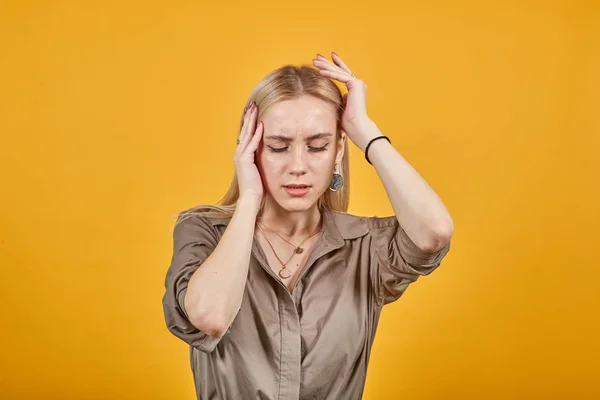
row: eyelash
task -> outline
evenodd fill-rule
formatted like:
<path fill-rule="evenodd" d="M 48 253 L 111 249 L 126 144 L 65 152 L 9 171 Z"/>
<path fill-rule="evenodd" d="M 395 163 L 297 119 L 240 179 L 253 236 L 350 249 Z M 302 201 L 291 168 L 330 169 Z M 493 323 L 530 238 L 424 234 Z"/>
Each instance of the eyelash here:
<path fill-rule="evenodd" d="M 327 145 L 320 147 L 313 147 L 309 146 L 309 151 L 315 152 L 319 152 L 327 150 Z M 271 152 L 278 153 L 279 153 L 283 152 L 288 149 L 288 147 L 280 148 L 276 148 L 269 146 L 268 146 Z"/>

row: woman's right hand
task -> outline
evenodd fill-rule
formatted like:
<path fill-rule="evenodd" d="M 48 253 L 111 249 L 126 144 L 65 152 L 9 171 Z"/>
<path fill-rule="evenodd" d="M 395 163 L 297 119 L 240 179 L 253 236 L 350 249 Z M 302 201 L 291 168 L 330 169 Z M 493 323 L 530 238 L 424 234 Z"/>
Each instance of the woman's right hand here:
<path fill-rule="evenodd" d="M 241 131 L 238 139 L 239 143 L 234 154 L 234 159 L 239 189 L 240 198 L 251 198 L 255 199 L 260 203 L 264 194 L 264 190 L 262 180 L 255 162 L 255 152 L 257 149 L 263 133 L 263 126 L 262 122 L 256 123 L 257 119 L 258 111 L 257 105 L 253 102 L 245 109 Z"/>

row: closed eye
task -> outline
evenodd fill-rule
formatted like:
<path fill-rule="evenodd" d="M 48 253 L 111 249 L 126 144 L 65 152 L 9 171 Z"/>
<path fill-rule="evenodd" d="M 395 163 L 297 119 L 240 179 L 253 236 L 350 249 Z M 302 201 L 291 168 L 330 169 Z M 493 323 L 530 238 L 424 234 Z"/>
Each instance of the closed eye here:
<path fill-rule="evenodd" d="M 287 146 L 282 148 L 275 148 L 271 146 L 268 146 L 271 151 L 274 152 L 283 152 L 287 150 L 288 148 Z"/>
<path fill-rule="evenodd" d="M 309 146 L 309 151 L 317 152 L 324 151 L 327 149 L 327 145 L 320 147 L 315 147 Z"/>
<path fill-rule="evenodd" d="M 309 151 L 314 152 L 319 152 L 327 150 L 327 145 L 323 145 L 325 146 L 319 147 L 308 146 Z M 270 146 L 268 146 L 271 152 L 279 153 L 288 150 L 289 146 L 278 148 Z"/>

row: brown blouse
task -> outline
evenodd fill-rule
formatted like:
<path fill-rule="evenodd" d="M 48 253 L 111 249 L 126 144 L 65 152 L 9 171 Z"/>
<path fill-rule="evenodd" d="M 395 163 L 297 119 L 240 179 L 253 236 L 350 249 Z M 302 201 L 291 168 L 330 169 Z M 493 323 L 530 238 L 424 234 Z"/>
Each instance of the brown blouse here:
<path fill-rule="evenodd" d="M 176 336 L 190 345 L 191 364 L 198 399 L 275 399 L 288 400 L 329 399 L 358 400 L 362 396 L 370 353 L 382 306 L 398 299 L 411 283 L 437 268 L 450 248 L 450 244 L 435 253 L 427 253 L 419 249 L 403 230 L 395 217 L 361 217 L 333 211 L 323 211 L 323 233 L 313 248 L 304 269 L 291 292 L 272 271 L 256 238 L 253 242 L 247 281 L 241 307 L 228 332 L 220 339 L 209 336 L 196 328 L 189 322 L 184 309 L 184 298 L 188 282 L 194 271 L 212 253 L 230 220 L 194 216 L 178 224 L 174 230 L 174 250 L 171 264 L 166 276 L 163 306 L 167 327 Z"/>

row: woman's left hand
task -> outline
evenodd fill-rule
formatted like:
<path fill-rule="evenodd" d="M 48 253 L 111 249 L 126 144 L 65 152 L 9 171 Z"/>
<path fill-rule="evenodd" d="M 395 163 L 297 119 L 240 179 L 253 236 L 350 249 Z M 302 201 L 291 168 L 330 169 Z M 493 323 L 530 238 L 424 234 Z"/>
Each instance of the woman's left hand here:
<path fill-rule="evenodd" d="M 363 143 L 369 139 L 361 137 L 366 134 L 365 129 L 372 122 L 367 114 L 366 105 L 367 85 L 361 80 L 355 76 L 339 56 L 333 52 L 332 57 L 333 63 L 320 54 L 317 54 L 317 58 L 313 60 L 313 64 L 319 68 L 320 74 L 329 78 L 334 79 L 345 84 L 348 89 L 348 93 L 344 95 L 345 107 L 342 119 L 342 128 L 354 143 L 363 148 Z"/>

